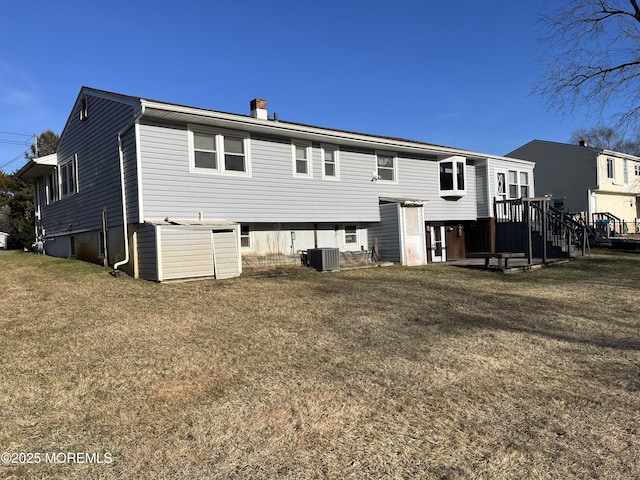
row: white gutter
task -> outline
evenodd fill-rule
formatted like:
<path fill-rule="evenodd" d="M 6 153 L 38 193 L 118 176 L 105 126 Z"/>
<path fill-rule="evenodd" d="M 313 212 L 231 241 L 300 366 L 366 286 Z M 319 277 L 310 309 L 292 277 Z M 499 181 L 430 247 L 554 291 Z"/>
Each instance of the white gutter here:
<path fill-rule="evenodd" d="M 141 109 L 130 124 L 118 133 L 118 146 L 119 154 L 120 176 L 121 186 L 122 204 L 123 226 L 124 240 L 125 258 L 121 261 L 114 264 L 114 273 L 117 272 L 119 267 L 128 263 L 130 259 L 129 251 L 128 232 L 127 210 L 126 205 L 125 183 L 124 174 L 124 163 L 122 139 L 123 135 L 130 129 L 135 126 L 144 113 L 145 109 L 145 105 L 142 105 Z"/>

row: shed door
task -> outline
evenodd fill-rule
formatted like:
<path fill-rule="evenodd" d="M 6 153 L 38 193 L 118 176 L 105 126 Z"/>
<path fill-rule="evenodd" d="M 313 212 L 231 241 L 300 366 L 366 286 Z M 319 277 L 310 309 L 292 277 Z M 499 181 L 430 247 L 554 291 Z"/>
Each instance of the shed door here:
<path fill-rule="evenodd" d="M 212 231 L 213 252 L 214 274 L 217 279 L 232 278 L 240 275 L 239 266 L 239 256 L 236 233 L 232 230 L 228 231 Z"/>

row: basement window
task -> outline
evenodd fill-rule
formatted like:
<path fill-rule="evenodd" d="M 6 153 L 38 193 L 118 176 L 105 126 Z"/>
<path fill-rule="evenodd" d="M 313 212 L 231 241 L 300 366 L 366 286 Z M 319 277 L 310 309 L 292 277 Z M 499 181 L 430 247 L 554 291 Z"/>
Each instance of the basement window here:
<path fill-rule="evenodd" d="M 455 156 L 444 159 L 438 162 L 439 172 L 440 192 L 440 196 L 445 197 L 460 197 L 466 195 L 466 157 Z"/>
<path fill-rule="evenodd" d="M 355 225 L 348 225 L 344 227 L 345 241 L 345 245 L 354 245 L 358 243 L 357 228 Z"/>
<path fill-rule="evenodd" d="M 241 225 L 240 230 L 240 237 L 241 247 L 244 248 L 250 248 L 251 246 L 250 228 L 249 225 Z"/>

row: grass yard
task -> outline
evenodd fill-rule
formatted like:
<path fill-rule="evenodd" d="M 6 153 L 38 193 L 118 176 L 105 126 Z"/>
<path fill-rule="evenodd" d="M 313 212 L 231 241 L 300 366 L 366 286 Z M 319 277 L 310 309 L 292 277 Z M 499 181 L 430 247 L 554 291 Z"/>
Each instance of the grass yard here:
<path fill-rule="evenodd" d="M 167 284 L 112 277 L 104 269 L 86 263 L 12 252 L 0 255 L 0 441 L 1 478 L 157 478 L 161 479 L 250 478 L 616 479 L 638 478 L 640 467 L 640 255 L 605 252 L 543 270 L 514 275 L 445 266 L 373 268 L 324 274 L 295 268 L 282 276 Z"/>

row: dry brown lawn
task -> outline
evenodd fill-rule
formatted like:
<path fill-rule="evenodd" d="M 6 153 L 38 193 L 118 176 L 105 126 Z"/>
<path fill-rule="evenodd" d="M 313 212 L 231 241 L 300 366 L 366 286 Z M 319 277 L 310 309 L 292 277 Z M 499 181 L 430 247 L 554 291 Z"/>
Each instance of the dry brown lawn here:
<path fill-rule="evenodd" d="M 517 276 L 447 266 L 373 268 L 324 274 L 295 268 L 281 276 L 168 284 L 112 277 L 102 268 L 85 263 L 18 253 L 0 254 L 0 451 L 12 454 L 9 464 L 0 464 L 1 478 L 157 478 L 164 479 L 237 478 L 632 479 L 640 473 L 640 255 L 599 252 L 588 258 Z M 41 455 L 39 463 L 13 463 L 21 452 Z M 77 462 L 83 452 L 109 463 Z M 58 452 L 59 463 L 46 462 L 44 455 Z"/>

